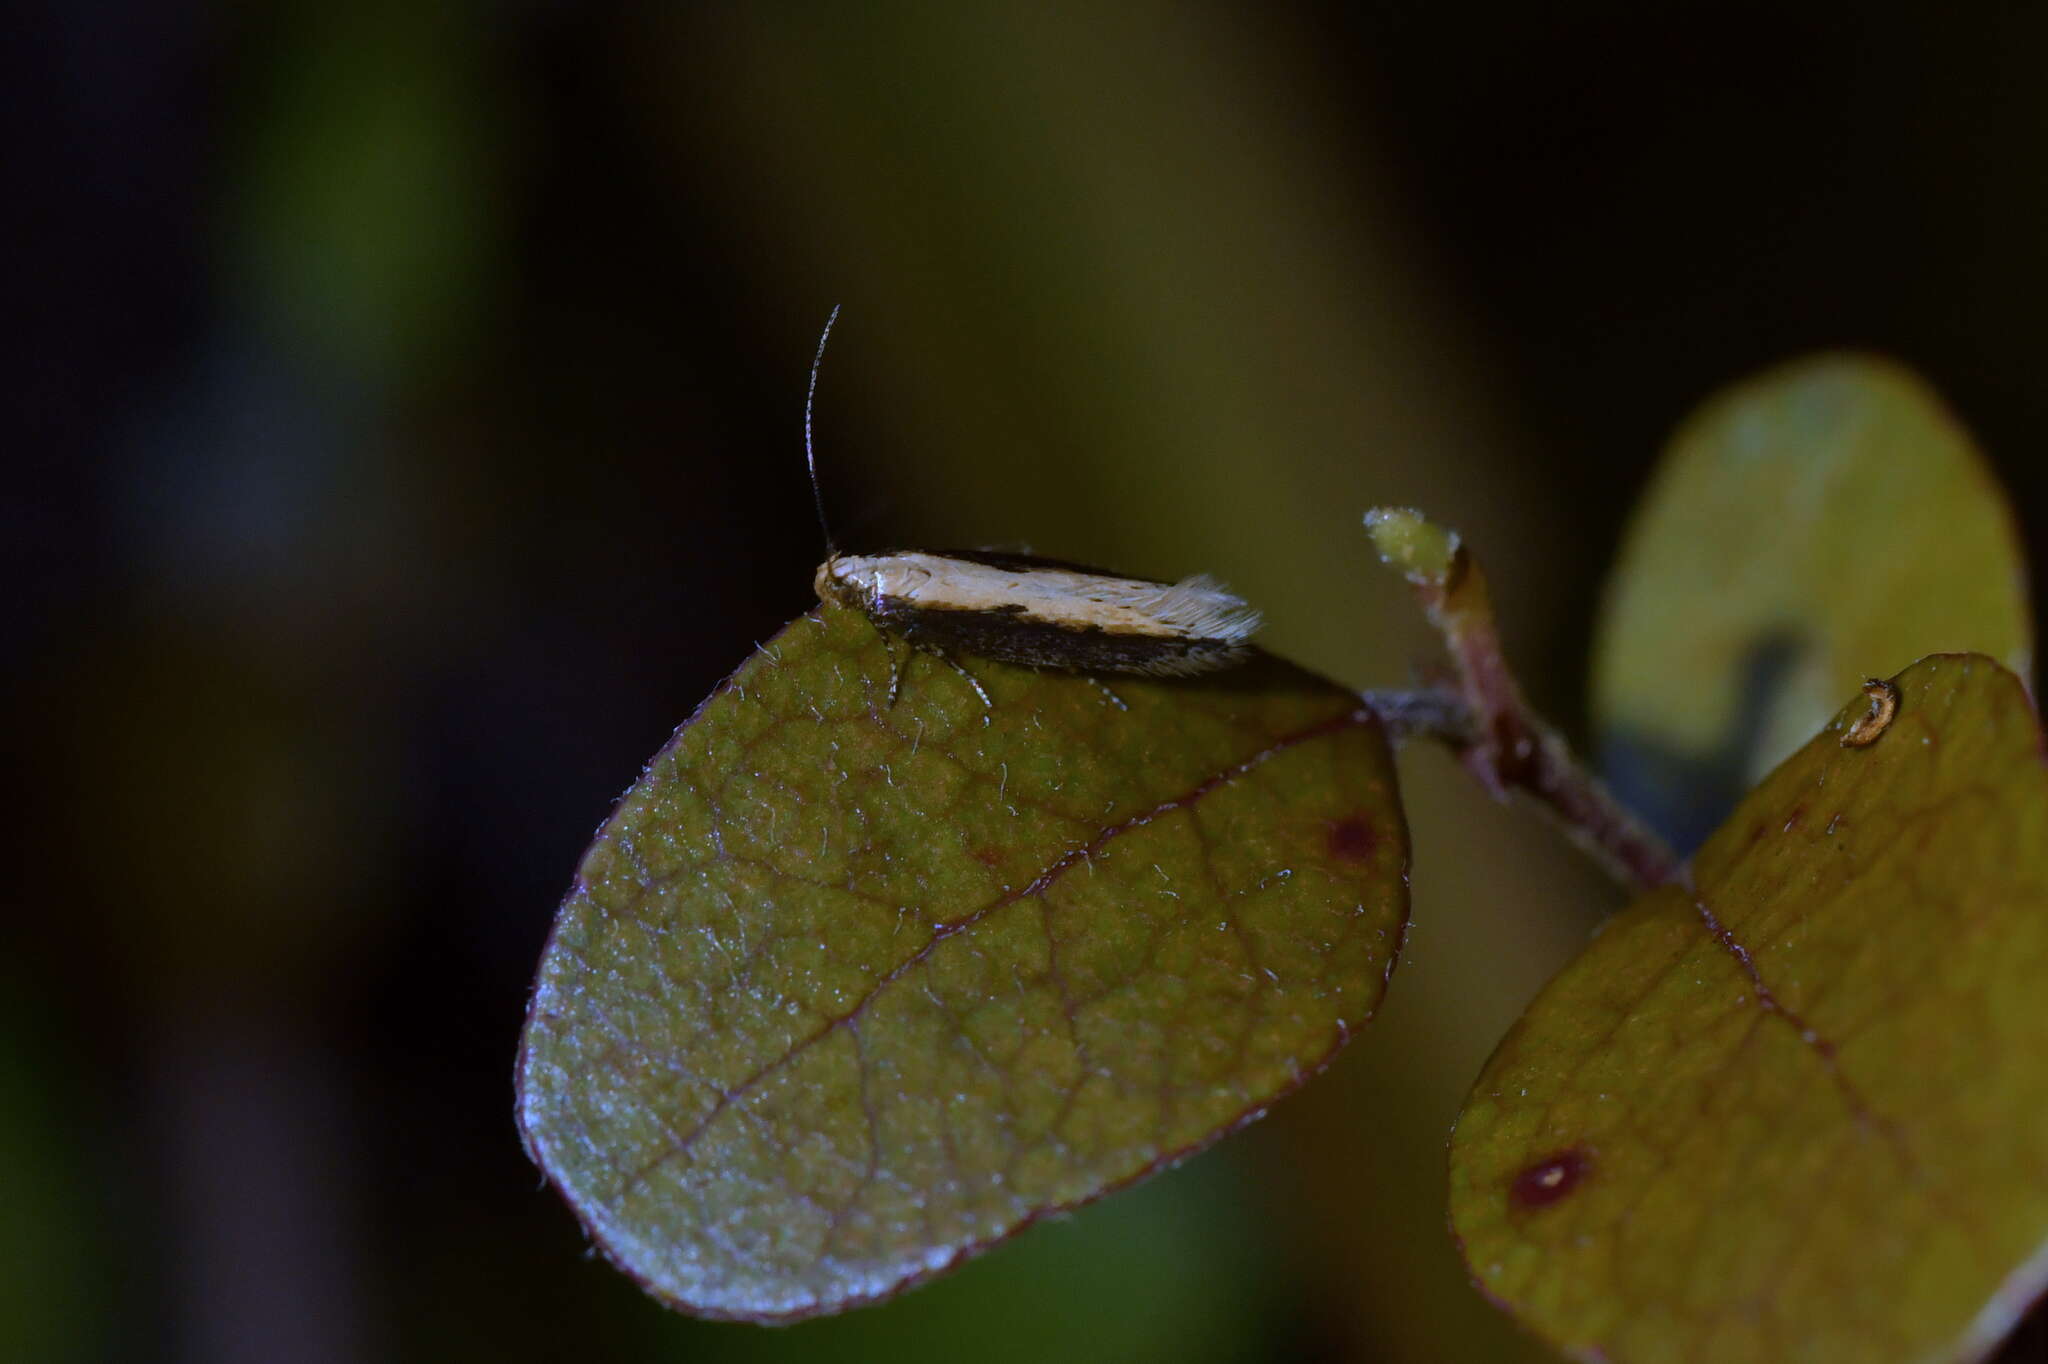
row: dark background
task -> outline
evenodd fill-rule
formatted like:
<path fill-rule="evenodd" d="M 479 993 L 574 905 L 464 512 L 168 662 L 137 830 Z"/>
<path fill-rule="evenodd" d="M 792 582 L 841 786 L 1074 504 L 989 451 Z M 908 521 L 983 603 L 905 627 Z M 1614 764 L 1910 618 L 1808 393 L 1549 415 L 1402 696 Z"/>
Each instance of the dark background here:
<path fill-rule="evenodd" d="M 1015 544 L 1161 576 L 1211 569 L 1269 609 L 1274 646 L 1359 685 L 1399 682 L 1424 640 L 1356 532 L 1365 506 L 1413 501 L 1466 530 L 1492 567 L 1513 652 L 1540 704 L 1575 731 L 1600 574 L 1665 432 L 1708 390 L 1811 347 L 1871 345 L 1920 366 L 1974 427 L 2039 534 L 2048 274 L 2048 13 L 1879 19 L 1862 7 L 1135 5 L 1064 20 L 1027 5 L 628 8 L 544 3 L 262 8 L 31 0 L 0 47 L 5 123 L 4 543 L 13 608 L 3 638 L 20 777 L 17 913 L 0 974 L 0 1354 L 30 1360 L 1537 1358 L 1464 1284 L 1442 1229 L 1442 1140 L 1465 1086 L 1506 1022 L 1618 897 L 1526 814 L 1495 810 L 1440 759 L 1404 759 L 1417 840 L 1415 945 L 1385 1013 L 1327 1078 L 1215 1152 L 883 1309 L 779 1332 L 674 1319 L 597 1261 L 516 1144 L 509 1077 L 528 978 L 581 846 L 642 761 L 749 648 L 807 605 L 820 543 L 799 458 L 804 365 L 828 307 L 848 305 L 820 391 L 821 462 L 838 532 L 847 543 Z"/>

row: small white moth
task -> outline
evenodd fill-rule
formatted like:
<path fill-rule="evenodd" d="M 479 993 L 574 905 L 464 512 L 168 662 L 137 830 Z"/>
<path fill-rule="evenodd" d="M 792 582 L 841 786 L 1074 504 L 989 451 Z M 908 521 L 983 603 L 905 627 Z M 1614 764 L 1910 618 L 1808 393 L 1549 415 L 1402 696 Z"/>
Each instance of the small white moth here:
<path fill-rule="evenodd" d="M 1039 667 L 1158 676 L 1192 676 L 1227 668 L 1249 658 L 1260 612 L 1206 575 L 1169 583 L 1131 578 L 1080 565 L 1026 555 L 973 551 L 894 551 L 865 555 L 841 554 L 832 541 L 816 469 L 811 415 L 824 348 L 840 308 L 833 308 L 812 365 L 805 414 L 805 451 L 829 554 L 813 578 L 819 598 L 860 611 L 879 628 L 900 636 L 913 647 L 948 657 L 959 653 Z"/>

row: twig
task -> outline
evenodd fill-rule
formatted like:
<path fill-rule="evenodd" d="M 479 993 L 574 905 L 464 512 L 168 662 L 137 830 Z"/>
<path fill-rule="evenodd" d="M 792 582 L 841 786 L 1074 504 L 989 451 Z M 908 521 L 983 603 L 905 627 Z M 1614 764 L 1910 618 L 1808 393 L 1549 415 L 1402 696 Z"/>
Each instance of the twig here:
<path fill-rule="evenodd" d="M 1397 738 L 1425 736 L 1448 745 L 1496 799 L 1505 800 L 1518 789 L 1547 806 L 1570 837 L 1627 887 L 1640 892 L 1672 880 L 1681 865 L 1667 845 L 1609 792 L 1574 755 L 1561 733 L 1528 708 L 1502 652 L 1483 572 L 1455 533 L 1436 526 L 1412 510 L 1381 508 L 1367 514 L 1366 523 L 1383 560 L 1406 575 L 1431 622 L 1442 635 L 1457 673 L 1457 690 L 1441 687 L 1408 692 L 1374 692 L 1364 698 Z"/>

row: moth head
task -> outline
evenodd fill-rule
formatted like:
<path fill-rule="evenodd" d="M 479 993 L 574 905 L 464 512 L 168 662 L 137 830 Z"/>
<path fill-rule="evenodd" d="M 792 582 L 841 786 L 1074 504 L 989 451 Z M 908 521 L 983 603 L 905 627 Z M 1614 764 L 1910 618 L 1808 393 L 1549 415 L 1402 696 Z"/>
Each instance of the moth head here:
<path fill-rule="evenodd" d="M 834 603 L 865 612 L 871 609 L 877 594 L 876 572 L 872 561 L 863 557 L 835 553 L 818 566 L 814 579 L 814 590 L 821 601 Z"/>

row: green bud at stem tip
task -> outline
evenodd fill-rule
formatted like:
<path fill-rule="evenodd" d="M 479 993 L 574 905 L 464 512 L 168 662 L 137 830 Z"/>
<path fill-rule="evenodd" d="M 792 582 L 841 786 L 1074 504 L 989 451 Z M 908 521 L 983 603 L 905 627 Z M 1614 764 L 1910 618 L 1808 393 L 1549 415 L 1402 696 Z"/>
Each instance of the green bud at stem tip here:
<path fill-rule="evenodd" d="M 1402 572 L 1412 583 L 1441 587 L 1447 580 L 1460 545 L 1460 538 L 1456 532 L 1430 522 L 1417 510 L 1409 508 L 1378 507 L 1367 512 L 1364 521 L 1382 562 Z"/>

